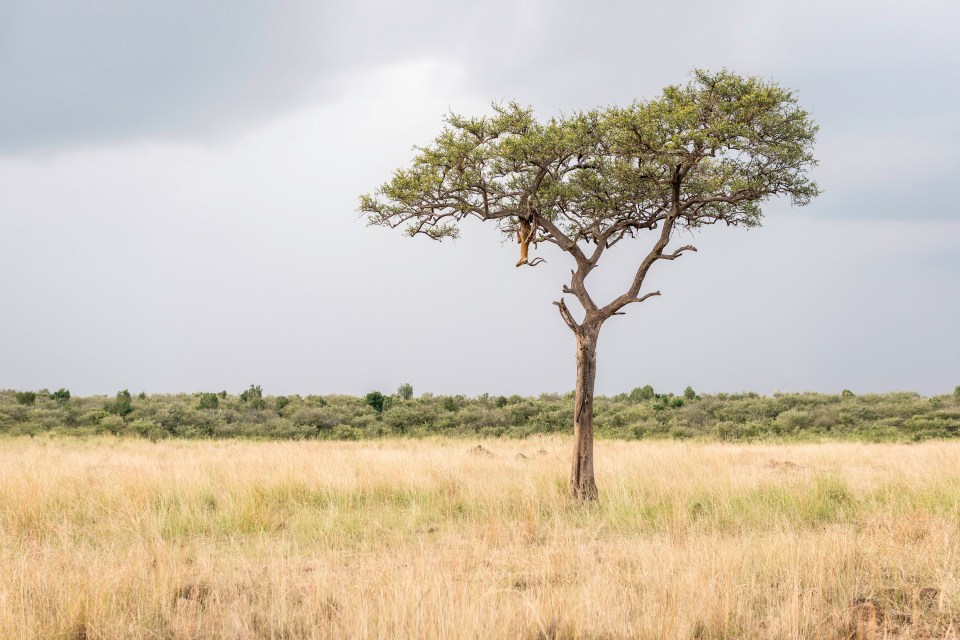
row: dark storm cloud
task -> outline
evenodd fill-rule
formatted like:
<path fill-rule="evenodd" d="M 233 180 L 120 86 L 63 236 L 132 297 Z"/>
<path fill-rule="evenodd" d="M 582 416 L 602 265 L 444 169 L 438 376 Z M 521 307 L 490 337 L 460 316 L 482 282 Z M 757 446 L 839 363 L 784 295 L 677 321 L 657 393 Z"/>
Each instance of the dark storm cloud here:
<path fill-rule="evenodd" d="M 894 3 L 774 3 L 745 0 L 730 3 L 580 2 L 383 2 L 319 3 L 296 0 L 219 2 L 100 1 L 81 3 L 43 0 L 5 4 L 0 13 L 0 154 L 143 136 L 205 137 L 249 126 L 302 105 L 334 99 L 344 79 L 373 67 L 431 58 L 462 66 L 471 92 L 494 99 L 518 99 L 546 115 L 651 96 L 666 84 L 682 81 L 692 67 L 722 68 L 768 76 L 794 89 L 822 126 L 819 176 L 827 192 L 818 210 L 824 214 L 884 218 L 953 218 L 958 211 L 938 184 L 960 170 L 960 128 L 954 116 L 960 85 L 949 80 L 960 73 L 956 32 L 960 11 L 954 2 L 919 2 L 908 11 Z"/>
<path fill-rule="evenodd" d="M 435 54 L 465 45 L 453 26 L 461 17 L 452 6 L 440 2 L 411 9 L 392 3 L 355 2 L 342 4 L 287 1 L 242 0 L 228 3 L 213 0 L 156 2 L 146 0 L 74 2 L 43 0 L 2 5 L 0 16 L 0 153 L 46 149 L 147 135 L 203 136 L 265 119 L 304 103 L 329 98 L 338 79 L 365 68 Z"/>

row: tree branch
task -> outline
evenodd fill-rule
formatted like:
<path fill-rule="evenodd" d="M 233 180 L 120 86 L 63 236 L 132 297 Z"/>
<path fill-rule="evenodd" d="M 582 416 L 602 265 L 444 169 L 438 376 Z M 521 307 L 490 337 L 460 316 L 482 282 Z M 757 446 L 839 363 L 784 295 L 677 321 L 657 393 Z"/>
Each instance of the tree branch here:
<path fill-rule="evenodd" d="M 638 298 L 629 299 L 624 302 L 623 306 L 632 303 L 639 303 L 644 301 L 651 297 L 660 296 L 661 292 L 659 290 L 646 294 Z M 624 312 L 617 310 L 619 311 L 614 311 L 611 315 L 624 315 Z"/>
<path fill-rule="evenodd" d="M 680 256 L 683 252 L 687 251 L 698 252 L 695 246 L 690 245 L 686 245 L 679 248 L 671 254 L 661 255 L 655 259 L 673 260 Z"/>
<path fill-rule="evenodd" d="M 558 307 L 562 318 L 569 328 L 576 333 L 580 331 L 580 325 L 576 323 L 563 298 L 552 303 Z"/>
<path fill-rule="evenodd" d="M 571 254 L 577 262 L 578 266 L 586 264 L 587 259 L 583 252 L 575 242 L 565 234 L 551 221 L 544 217 L 539 215 L 535 215 L 534 219 L 539 226 L 547 231 L 561 249 Z"/>

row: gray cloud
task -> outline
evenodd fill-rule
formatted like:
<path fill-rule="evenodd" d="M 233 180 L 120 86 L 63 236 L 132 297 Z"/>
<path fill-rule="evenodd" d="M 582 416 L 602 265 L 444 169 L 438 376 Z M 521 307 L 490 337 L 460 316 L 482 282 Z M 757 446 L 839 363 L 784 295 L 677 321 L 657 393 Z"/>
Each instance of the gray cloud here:
<path fill-rule="evenodd" d="M 796 90 L 822 126 L 820 175 L 828 194 L 817 210 L 823 214 L 892 219 L 952 219 L 958 211 L 939 184 L 960 169 L 960 127 L 953 112 L 960 99 L 960 84 L 947 80 L 958 74 L 960 8 L 954 2 L 927 0 L 905 9 L 897 3 L 875 3 L 866 8 L 854 2 L 773 3 L 749 0 L 728 3 L 544 2 L 461 4 L 435 0 L 413 3 L 316 3 L 303 0 L 220 2 L 94 2 L 81 4 L 42 0 L 7 4 L 0 15 L 0 74 L 6 85 L 0 96 L 0 154 L 146 136 L 172 136 L 201 139 L 224 135 L 311 103 L 335 100 L 354 75 L 379 66 L 434 58 L 462 66 L 471 91 L 488 99 L 518 99 L 547 114 L 633 100 L 656 93 L 665 84 L 681 81 L 692 67 L 722 67 L 769 76 Z M 905 181 L 895 168 L 901 165 L 910 178 Z"/>
<path fill-rule="evenodd" d="M 516 98 L 545 115 L 650 96 L 697 66 L 765 75 L 793 88 L 821 125 L 818 177 L 827 193 L 799 213 L 773 202 L 766 228 L 748 232 L 712 229 L 695 239 L 701 252 L 652 273 L 651 287 L 665 292 L 605 328 L 600 345 L 599 388 L 608 394 L 648 383 L 665 390 L 805 389 L 871 391 L 906 388 L 939 393 L 960 382 L 960 352 L 944 338 L 960 321 L 956 283 L 960 217 L 944 185 L 958 171 L 957 76 L 956 3 L 829 3 L 547 3 L 321 3 L 288 1 L 277 3 L 17 2 L 0 5 L 0 267 L 0 387 L 69 387 L 78 393 L 242 388 L 257 382 L 271 392 L 363 392 L 411 381 L 418 391 L 524 393 L 569 389 L 572 384 L 572 339 L 551 305 L 568 270 L 563 256 L 545 253 L 549 263 L 532 270 L 513 269 L 515 248 L 482 225 L 469 225 L 457 244 L 432 244 L 364 226 L 353 213 L 359 194 L 371 190 L 435 134 L 445 109 L 481 113 L 491 98 Z M 598 296 L 616 293 L 641 247 L 625 244 L 597 274 Z M 531 330 L 545 347 L 528 358 Z"/>

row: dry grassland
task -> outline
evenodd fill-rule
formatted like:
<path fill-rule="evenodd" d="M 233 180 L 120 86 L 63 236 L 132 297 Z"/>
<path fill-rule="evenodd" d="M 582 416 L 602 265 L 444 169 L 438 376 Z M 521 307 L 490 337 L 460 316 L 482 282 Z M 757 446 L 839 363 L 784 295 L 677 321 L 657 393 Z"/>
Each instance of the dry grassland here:
<path fill-rule="evenodd" d="M 934 442 L 918 445 L 718 445 L 600 441 L 597 445 L 599 503 L 576 507 L 566 499 L 567 439 L 483 442 L 492 455 L 470 453 L 471 443 L 459 441 L 285 442 L 9 439 L 0 441 L 0 639 L 145 639 L 470 638 L 956 638 L 960 629 L 960 444 Z"/>

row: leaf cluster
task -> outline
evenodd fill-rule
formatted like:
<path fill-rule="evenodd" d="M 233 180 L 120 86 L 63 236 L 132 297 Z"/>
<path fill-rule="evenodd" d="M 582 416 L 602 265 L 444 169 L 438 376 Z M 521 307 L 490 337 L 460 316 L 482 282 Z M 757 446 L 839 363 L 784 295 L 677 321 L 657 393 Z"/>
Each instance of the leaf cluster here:
<path fill-rule="evenodd" d="M 460 222 L 470 217 L 495 221 L 506 236 L 513 237 L 521 219 L 537 222 L 541 240 L 553 242 L 569 252 L 578 242 L 590 242 L 606 248 L 642 230 L 668 224 L 676 228 L 694 228 L 719 222 L 753 227 L 761 222 L 761 203 L 772 196 L 788 196 L 795 205 L 805 205 L 819 190 L 806 173 L 816 163 L 812 150 L 817 128 L 808 112 L 799 107 L 794 93 L 760 78 L 696 70 L 687 84 L 666 87 L 659 96 L 623 107 L 600 108 L 538 121 L 531 110 L 514 102 L 493 105 L 493 115 L 472 118 L 450 113 L 440 134 L 430 145 L 419 147 L 410 167 L 400 169 L 372 195 L 361 196 L 360 209 L 374 226 L 405 227 L 408 235 L 422 234 L 437 240 L 458 236 Z"/>

